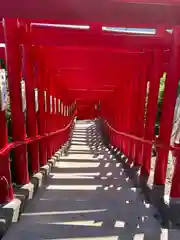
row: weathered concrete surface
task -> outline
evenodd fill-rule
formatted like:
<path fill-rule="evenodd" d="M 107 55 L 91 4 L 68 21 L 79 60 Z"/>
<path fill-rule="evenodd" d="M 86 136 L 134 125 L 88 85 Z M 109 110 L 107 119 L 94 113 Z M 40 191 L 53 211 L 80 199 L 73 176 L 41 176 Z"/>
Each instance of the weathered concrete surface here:
<path fill-rule="evenodd" d="M 55 161 L 59 159 L 59 155 L 63 152 L 61 148 L 60 150 L 56 152 L 56 156 L 53 156 L 52 159 L 48 160 L 47 164 L 44 166 L 40 168 L 40 172 L 37 173 L 32 176 L 29 184 L 16 186 L 14 189 L 14 193 L 15 197 L 12 201 L 6 204 L 0 205 L 0 240 L 5 233 L 11 225 L 13 221 L 13 223 L 19 222 L 19 218 L 21 214 L 24 210 L 28 202 L 31 201 L 37 192 L 37 190 L 43 186 L 47 176 L 51 171 L 52 167 L 55 165 Z"/>
<path fill-rule="evenodd" d="M 102 144 L 100 138 L 97 134 L 96 127 L 93 122 L 88 121 L 77 123 L 67 155 L 61 157 L 59 163 L 58 161 L 49 176 L 46 186 L 40 190 L 31 202 L 26 208 L 24 214 L 22 214 L 19 223 L 13 225 L 2 240 L 15 240 L 62 239 L 77 239 L 115 240 L 119 239 L 126 240 L 159 239 L 163 240 L 170 239 L 180 239 L 180 235 L 178 231 L 173 230 L 161 229 L 161 227 L 154 217 L 155 211 L 152 206 L 146 203 L 138 188 L 133 187 L 131 180 L 127 178 L 121 165 L 116 160 Z"/>

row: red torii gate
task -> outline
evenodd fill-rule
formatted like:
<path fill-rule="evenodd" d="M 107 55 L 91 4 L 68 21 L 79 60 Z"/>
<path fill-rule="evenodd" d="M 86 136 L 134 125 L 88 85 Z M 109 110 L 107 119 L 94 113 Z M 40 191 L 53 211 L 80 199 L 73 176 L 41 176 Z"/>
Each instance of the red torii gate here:
<path fill-rule="evenodd" d="M 39 22 L 40 18 L 44 22 L 58 22 L 67 24 L 71 24 L 74 22 L 84 24 L 87 22 L 97 22 L 109 25 L 110 23 L 112 26 L 141 27 L 155 27 L 161 25 L 167 27 L 171 27 L 180 24 L 180 15 L 179 17 L 180 4 L 179 0 L 101 0 L 97 2 L 96 0 L 63 0 L 59 1 L 53 0 L 47 0 L 44 2 L 43 0 L 35 1 L 37 0 L 27 1 L 16 0 L 18 1 L 7 0 L 6 2 L 2 2 L 1 7 L 1 12 L 0 17 L 5 17 L 7 16 L 13 18 L 19 17 L 28 19 L 32 22 L 36 20 Z"/>
<path fill-rule="evenodd" d="M 18 14 L 19 18 L 3 18 L 0 32 L 0 42 L 5 43 L 8 71 L 8 79 L 11 103 L 13 142 L 8 144 L 5 111 L 0 111 L 0 150 L 1 168 L 0 172 L 1 182 L 1 202 L 13 200 L 13 194 L 9 164 L 9 153 L 14 148 L 14 155 L 16 179 L 17 184 L 26 184 L 30 181 L 27 163 L 26 149 L 28 145 L 28 153 L 31 158 L 31 169 L 33 173 L 39 171 L 39 166 L 44 164 L 68 138 L 75 113 L 74 99 L 93 101 L 101 101 L 101 111 L 100 116 L 106 120 L 106 126 L 109 132 L 112 144 L 121 149 L 128 158 L 129 162 L 141 167 L 141 175 L 149 176 L 150 171 L 151 153 L 152 145 L 155 141 L 158 153 L 154 181 L 154 185 L 165 185 L 167 161 L 174 109 L 179 73 L 178 67 L 179 53 L 179 41 L 180 5 L 179 1 L 154 1 L 150 4 L 140 1 L 108 1 L 99 1 L 101 2 L 89 1 L 58 1 L 58 6 L 53 5 L 53 1 L 47 1 L 41 5 L 43 10 L 38 12 L 38 3 L 28 1 L 27 6 L 17 4 L 10 10 L 6 5 L 9 1 L 3 4 L 2 9 L 4 16 L 14 17 Z M 167 75 L 160 127 L 160 134 L 156 141 L 154 134 L 154 125 L 156 117 L 160 76 L 167 70 Z M 118 26 L 120 22 L 125 26 L 132 27 L 151 27 L 156 29 L 156 35 L 145 35 L 106 32 L 102 27 L 113 27 Z M 22 55 L 26 88 L 27 113 L 26 128 L 22 106 L 20 84 L 22 73 Z M 180 197 L 179 180 L 179 164 L 177 160 L 171 191 L 171 197 Z M 150 82 L 147 111 L 147 119 L 144 127 L 144 117 L 147 81 Z M 59 24 L 84 25 L 84 29 L 71 29 L 57 25 Z M 35 92 L 38 88 L 38 110 L 35 101 Z M 174 28 L 172 33 L 167 33 L 166 28 Z M 178 157 L 179 148 L 174 148 Z M 36 19 L 39 15 L 43 20 Z M 49 26 L 41 25 L 48 22 Z M 28 11 L 34 7 L 35 11 Z M 73 8 L 74 14 L 70 13 Z"/>

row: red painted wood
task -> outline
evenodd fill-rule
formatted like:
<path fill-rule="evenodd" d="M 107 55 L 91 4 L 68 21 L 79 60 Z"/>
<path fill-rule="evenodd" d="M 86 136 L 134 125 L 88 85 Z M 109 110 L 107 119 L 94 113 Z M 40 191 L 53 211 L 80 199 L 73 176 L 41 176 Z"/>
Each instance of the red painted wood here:
<path fill-rule="evenodd" d="M 33 49 L 30 43 L 30 26 L 26 24 L 25 28 L 26 42 L 24 45 L 24 71 L 26 87 L 27 110 L 26 120 L 27 136 L 30 137 L 35 137 L 38 135 L 37 120 L 37 115 L 35 101 L 35 89 L 39 89 L 37 87 L 37 83 L 35 82 L 34 69 Z M 30 159 L 30 164 L 32 173 L 34 173 L 38 172 L 40 168 L 39 159 L 39 153 L 38 142 L 34 142 L 28 145 L 28 156 Z"/>
<path fill-rule="evenodd" d="M 157 155 L 156 166 L 155 170 L 154 183 L 157 185 L 164 185 L 165 183 L 167 166 L 169 149 L 168 148 L 168 147 L 170 143 L 170 138 L 172 129 L 172 125 L 175 105 L 177 96 L 177 90 L 179 79 L 179 50 L 178 46 L 179 38 L 179 28 L 174 28 L 174 30 L 172 36 L 172 46 L 170 60 L 168 68 L 167 77 L 165 86 L 164 99 L 162 109 L 162 113 L 160 123 L 160 131 L 158 141 L 158 143 L 164 145 L 164 146 L 158 148 L 157 150 L 158 154 Z"/>
<path fill-rule="evenodd" d="M 169 0 L 143 1 L 117 0 L 119 1 L 109 0 L 98 1 L 92 0 L 63 0 L 59 1 L 51 0 L 46 0 L 45 2 L 42 0 L 37 1 L 35 0 L 21 2 L 23 1 L 18 0 L 14 2 L 13 0 L 8 0 L 2 4 L 1 9 L 1 17 L 7 16 L 10 17 L 14 17 L 18 16 L 24 18 L 48 19 L 53 20 L 64 21 L 62 22 L 73 20 L 71 21 L 92 22 L 101 22 L 109 24 L 132 24 L 134 27 L 136 24 L 149 25 L 157 24 L 172 25 L 179 24 L 180 22 L 179 12 L 180 4 L 178 0 Z"/>
<path fill-rule="evenodd" d="M 5 42 L 4 35 L 4 31 L 3 26 L 1 21 L 0 23 L 0 43 L 4 43 Z"/>
<path fill-rule="evenodd" d="M 5 41 L 7 45 L 8 68 L 13 124 L 13 143 L 9 146 L 7 142 L 6 124 L 3 113 L 0 113 L 0 125 L 2 129 L 0 137 L 0 157 L 4 164 L 0 171 L 0 176 L 6 176 L 0 183 L 2 189 L 0 197 L 9 195 L 12 199 L 12 191 L 7 189 L 5 179 L 11 184 L 10 175 L 8 171 L 9 162 L 8 155 L 11 149 L 15 148 L 16 178 L 18 183 L 24 184 L 29 182 L 26 154 L 26 144 L 30 155 L 33 172 L 37 172 L 40 165 L 46 164 L 59 147 L 67 141 L 70 135 L 70 127 L 62 131 L 58 131 L 70 123 L 73 113 L 67 115 L 67 110 L 76 99 L 78 107 L 74 107 L 79 119 L 92 119 L 101 116 L 110 124 L 104 124 L 112 145 L 119 148 L 128 158 L 129 162 L 142 167 L 141 174 L 149 176 L 150 170 L 152 143 L 154 139 L 154 126 L 157 109 L 157 101 L 160 77 L 164 71 L 168 70 L 164 102 L 162 113 L 160 134 L 158 142 L 163 146 L 157 149 L 158 153 L 154 182 L 158 184 L 164 184 L 171 129 L 179 72 L 178 66 L 179 54 L 177 50 L 179 46 L 179 31 L 173 26 L 174 30 L 173 34 L 167 33 L 164 29 L 175 23 L 180 23 L 180 18 L 176 11 L 180 8 L 179 2 L 163 1 L 143 2 L 139 0 L 133 3 L 127 0 L 114 2 L 110 0 L 100 1 L 86 1 L 86 5 L 80 1 L 63 0 L 53 5 L 55 1 L 51 1 L 51 7 L 47 12 L 48 1 L 42 5 L 44 11 L 37 17 L 42 17 L 41 24 L 46 18 L 49 23 L 82 23 L 90 25 L 90 29 L 82 30 L 54 27 L 36 26 L 30 23 L 37 19 L 24 19 L 24 3 L 19 9 L 17 1 L 15 8 L 11 10 L 12 17 L 16 11 L 22 11 L 18 16 L 22 17 L 18 26 L 16 19 L 6 19 L 4 24 L 6 36 Z M 126 26 L 154 26 L 157 30 L 156 34 L 151 36 L 145 35 L 105 32 L 101 28 L 105 25 L 111 25 L 118 26 L 119 21 Z M 20 87 L 21 71 L 21 60 L 20 42 L 25 47 L 23 63 L 25 73 L 27 100 L 27 118 L 26 125 L 28 138 L 26 138 L 24 115 L 21 109 Z M 178 182 L 179 165 L 176 164 L 171 193 L 172 197 L 179 197 Z M 147 79 L 150 83 L 146 122 L 144 126 L 144 110 Z M 38 87 L 39 112 L 35 113 L 34 98 L 34 87 Z M 95 109 L 95 105 L 100 99 L 103 104 L 100 113 Z M 58 112 L 58 99 L 62 100 L 63 112 Z M 40 1 L 35 3 L 34 0 L 27 3 L 36 9 Z M 36 10 L 28 12 L 27 17 L 36 17 Z M 45 109 L 44 91 L 46 91 L 47 104 Z M 4 38 L 0 26 L 0 40 Z M 52 112 L 50 106 L 50 96 L 52 96 Z M 72 5 L 74 9 L 74 15 L 71 10 Z M 23 128 L 17 130 L 17 125 Z M 176 151 L 177 161 L 179 156 Z M 58 16 L 55 14 L 58 8 Z M 59 10 L 60 5 L 63 10 Z M 84 11 L 88 6 L 88 11 Z M 148 141 L 143 142 L 143 138 Z M 1 197 L 0 201 L 5 201 Z"/>
<path fill-rule="evenodd" d="M 6 18 L 4 21 L 5 40 L 6 46 L 6 50 L 7 50 L 6 54 L 8 62 L 8 79 L 10 95 L 11 105 L 12 127 L 13 141 L 22 141 L 26 138 L 25 127 L 24 114 L 22 110 L 22 103 L 20 86 L 22 65 L 20 47 L 19 42 L 19 38 L 18 23 L 16 19 L 10 19 Z M 25 184 L 29 183 L 29 179 L 27 159 L 26 150 L 26 145 L 22 145 L 14 149 L 14 154 L 15 176 L 17 184 Z"/>
<path fill-rule="evenodd" d="M 37 86 L 39 91 L 38 98 L 39 105 L 38 120 L 38 131 L 40 135 L 43 135 L 50 132 L 47 131 L 47 120 L 48 110 L 46 113 L 46 109 L 48 109 L 48 97 L 47 95 L 46 98 L 46 104 L 45 101 L 45 91 L 48 96 L 47 89 L 47 77 L 45 69 L 43 67 L 42 57 L 40 53 L 41 53 L 41 48 L 37 47 L 35 49 L 36 62 L 37 60 L 36 68 L 36 72 Z M 47 154 L 47 142 L 50 140 L 46 139 L 41 139 L 39 145 L 39 158 L 40 164 L 41 166 L 46 164 L 47 162 L 48 157 Z"/>
<path fill-rule="evenodd" d="M 95 109 L 95 104 L 98 102 L 94 101 L 92 101 L 86 102 L 88 101 L 84 102 L 86 101 L 83 102 L 79 101 L 77 105 L 77 115 L 78 119 L 82 120 L 87 119 L 95 119 L 98 115 L 97 116 L 97 111 Z"/>
<path fill-rule="evenodd" d="M 128 123 L 127 132 L 130 134 L 132 130 L 132 125 L 131 120 L 132 122 L 131 118 L 133 113 L 132 112 L 133 100 L 134 102 L 133 93 L 133 78 L 130 78 L 129 81 L 129 87 L 128 85 L 129 93 L 129 97 L 128 95 L 129 101 L 129 105 L 127 111 L 128 111 L 127 116 L 128 120 L 127 118 Z M 131 164 L 133 160 L 131 153 L 132 153 L 133 140 L 132 139 L 128 139 L 128 153 L 127 151 L 128 162 Z"/>
<path fill-rule="evenodd" d="M 138 90 L 137 98 L 136 99 L 137 103 L 136 122 L 136 136 L 140 137 L 141 139 L 144 135 L 144 125 L 145 107 L 146 92 L 147 82 L 147 64 L 146 55 L 143 55 L 145 56 L 141 59 L 140 60 L 139 65 L 140 63 L 140 67 L 138 75 L 139 76 L 137 84 Z M 137 141 L 136 143 L 135 158 L 135 165 L 140 166 L 141 166 L 143 161 L 142 156 L 142 147 L 143 147 L 141 142 Z"/>
<path fill-rule="evenodd" d="M 142 46 L 147 47 L 155 47 L 162 45 L 165 47 L 170 45 L 170 36 L 169 32 L 164 35 L 151 35 L 143 34 L 145 35 L 133 34 L 129 34 L 109 32 L 102 31 L 100 32 L 94 32 L 94 29 L 84 30 L 64 29 L 56 27 L 38 26 L 32 26 L 32 30 L 31 37 L 32 44 L 39 44 L 48 45 L 61 46 L 63 47 L 67 46 L 69 47 L 74 46 L 89 47 L 98 46 L 99 48 L 108 47 L 119 48 L 117 47 L 136 49 Z M 25 41 L 21 38 L 22 43 Z"/>
<path fill-rule="evenodd" d="M 148 99 L 147 110 L 146 120 L 145 127 L 144 136 L 145 140 L 149 140 L 151 141 L 155 138 L 154 133 L 154 128 L 156 119 L 157 109 L 158 96 L 159 90 L 161 73 L 162 61 L 162 53 L 161 49 L 156 49 L 153 51 L 152 58 L 152 63 L 150 71 L 147 76 L 150 80 L 149 87 Z M 141 170 L 141 174 L 144 175 L 149 176 L 150 172 L 151 164 L 151 159 L 152 145 L 148 144 L 149 143 L 144 143 L 143 146 L 143 165 Z"/>

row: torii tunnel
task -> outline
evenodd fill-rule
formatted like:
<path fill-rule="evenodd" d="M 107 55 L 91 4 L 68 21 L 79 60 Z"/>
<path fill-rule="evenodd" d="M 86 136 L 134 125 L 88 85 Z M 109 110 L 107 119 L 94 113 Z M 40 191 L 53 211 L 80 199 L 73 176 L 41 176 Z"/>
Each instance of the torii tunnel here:
<path fill-rule="evenodd" d="M 21 1 L 6 1 L 2 6 L 1 12 L 0 41 L 3 45 L 0 53 L 7 71 L 8 87 L 10 102 L 6 102 L 6 94 L 2 83 L 1 90 L 0 132 L 0 203 L 10 202 L 14 197 L 13 186 L 12 182 L 18 185 L 28 184 L 30 177 L 40 169 L 70 137 L 75 118 L 82 119 L 100 119 L 112 145 L 127 156 L 129 163 L 140 168 L 140 174 L 148 178 L 150 174 L 152 146 L 155 146 L 157 154 L 153 185 L 165 185 L 169 150 L 173 151 L 176 161 L 170 194 L 172 198 L 180 198 L 180 155 L 179 142 L 170 145 L 171 133 L 179 79 L 180 9 L 180 1 L 155 0 L 150 2 L 138 0 L 132 2 L 128 0 L 120 1 L 64 1 L 47 1 L 42 3 L 41 7 L 35 0 L 30 0 L 26 7 Z M 158 105 L 158 99 L 160 79 L 166 73 L 165 88 L 161 112 L 159 133 L 157 137 L 154 132 Z M 7 126 L 7 108 L 10 109 L 12 122 L 9 130 Z M 141 32 L 144 28 L 154 30 L 150 32 Z M 117 31 L 117 28 L 126 28 L 126 31 Z M 8 138 L 8 133 L 11 134 L 12 140 Z"/>

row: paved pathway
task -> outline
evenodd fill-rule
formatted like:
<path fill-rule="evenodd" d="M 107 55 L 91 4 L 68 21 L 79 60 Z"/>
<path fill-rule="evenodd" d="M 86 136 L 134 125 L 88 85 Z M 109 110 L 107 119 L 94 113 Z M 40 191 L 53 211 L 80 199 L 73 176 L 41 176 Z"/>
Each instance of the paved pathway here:
<path fill-rule="evenodd" d="M 22 214 L 19 223 L 12 225 L 3 240 L 33 240 L 46 239 L 60 240 L 64 239 L 81 240 L 92 240 L 90 239 L 101 240 L 105 239 L 116 240 L 120 239 L 125 240 L 139 240 L 146 239 L 153 240 L 180 239 L 180 235 L 177 232 L 162 230 L 159 224 L 153 217 L 154 209 L 148 204 L 144 200 L 138 189 L 134 188 L 130 180 L 125 175 L 121 166 L 102 144 L 100 138 L 97 134 L 96 127 L 93 121 L 79 121 L 76 125 L 72 140 L 72 144 L 67 156 L 63 156 L 54 168 L 47 181 L 46 186 L 37 193 L 32 202 L 28 204 L 24 214 Z"/>

